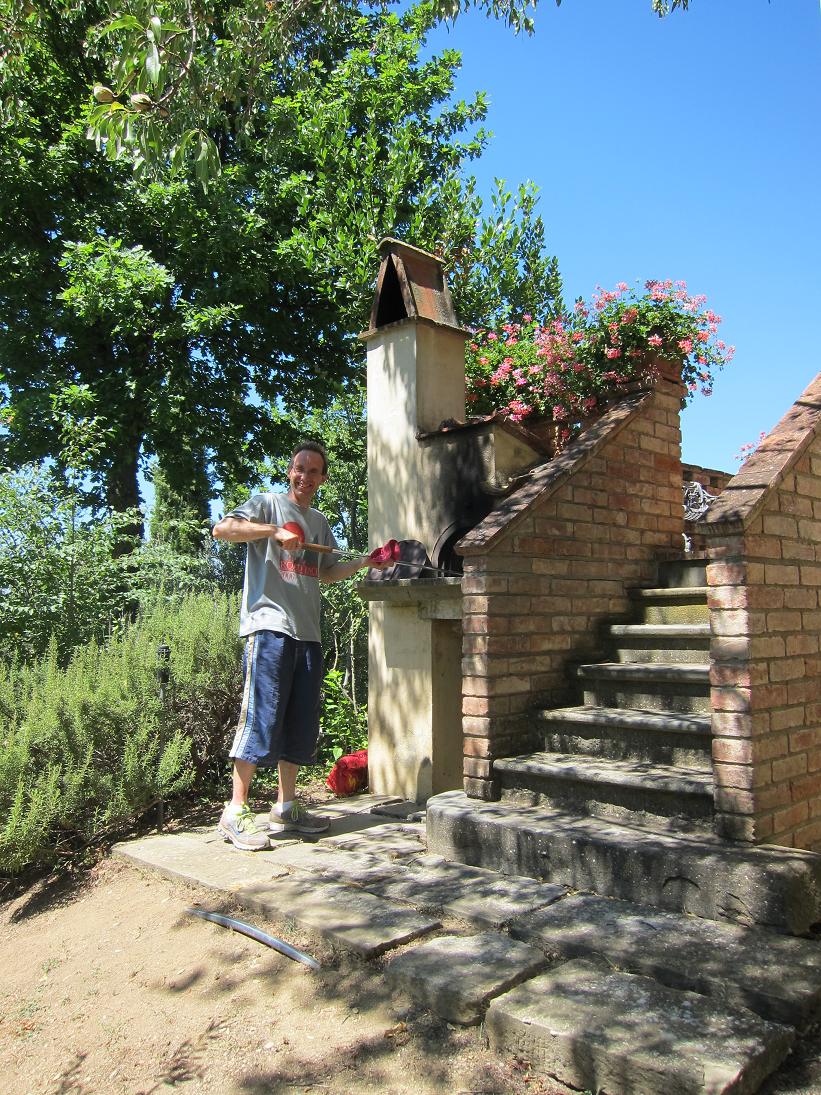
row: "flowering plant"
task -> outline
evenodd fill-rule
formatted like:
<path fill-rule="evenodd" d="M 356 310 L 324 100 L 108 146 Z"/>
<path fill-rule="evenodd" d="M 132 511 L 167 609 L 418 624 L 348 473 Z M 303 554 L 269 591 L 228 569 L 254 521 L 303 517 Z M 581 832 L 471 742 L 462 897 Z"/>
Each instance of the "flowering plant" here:
<path fill-rule="evenodd" d="M 579 299 L 571 312 L 541 324 L 528 315 L 493 330 L 475 330 L 466 348 L 467 401 L 472 413 L 507 412 L 515 422 L 532 417 L 549 417 L 556 423 L 559 448 L 578 431 L 581 420 L 597 414 L 616 392 L 632 381 L 652 379 L 658 357 L 680 360 L 688 398 L 700 388 L 704 395 L 712 394 L 713 371 L 730 361 L 735 349 L 716 338 L 720 317 L 706 307 L 706 297 L 689 295 L 684 282 L 648 281 L 641 294 L 621 282 L 613 291 L 597 288 L 590 305 Z"/>

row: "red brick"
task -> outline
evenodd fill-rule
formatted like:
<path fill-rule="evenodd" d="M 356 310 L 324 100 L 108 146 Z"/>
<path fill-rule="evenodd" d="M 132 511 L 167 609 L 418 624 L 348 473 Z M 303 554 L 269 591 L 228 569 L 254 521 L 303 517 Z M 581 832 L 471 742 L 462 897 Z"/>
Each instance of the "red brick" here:
<path fill-rule="evenodd" d="M 488 779 L 492 773 L 492 761 L 475 758 L 467 756 L 463 758 L 463 775 L 469 777 L 484 779 Z"/>
<path fill-rule="evenodd" d="M 711 691 L 712 710 L 723 712 L 729 711 L 738 712 L 748 712 L 750 708 L 750 689 L 736 688 L 714 688 Z"/>
<path fill-rule="evenodd" d="M 724 711 L 714 710 L 712 716 L 712 730 L 714 735 L 741 737 L 748 737 L 752 735 L 753 725 L 750 715 L 731 711 Z"/>
<path fill-rule="evenodd" d="M 817 634 L 800 633 L 786 636 L 785 645 L 785 653 L 790 656 L 817 653 L 821 648 L 821 643 Z"/>
<path fill-rule="evenodd" d="M 788 783 L 783 783 L 762 787 L 755 796 L 756 808 L 765 811 L 788 805 L 792 802 L 791 790 Z"/>
<path fill-rule="evenodd" d="M 821 821 L 812 821 L 806 825 L 798 827 L 793 835 L 793 845 L 795 848 L 814 851 L 818 851 L 819 844 L 821 844 Z"/>
<path fill-rule="evenodd" d="M 747 590 L 748 603 L 750 608 L 758 610 L 775 610 L 782 609 L 785 605 L 786 590 L 776 586 L 761 586 L 751 586 Z"/>
<path fill-rule="evenodd" d="M 793 657 L 793 658 L 773 659 L 769 664 L 769 669 L 771 682 L 790 681 L 805 677 L 805 658 Z"/>
<path fill-rule="evenodd" d="M 748 596 L 758 591 L 749 591 L 743 586 L 718 586 L 710 589 L 707 595 L 707 605 L 712 610 L 729 610 L 746 608 L 748 603 Z M 756 605 L 753 607 L 768 607 L 765 605 Z"/>
<path fill-rule="evenodd" d="M 816 799 L 821 793 L 821 773 L 817 772 L 801 777 L 797 778 L 792 781 L 792 793 L 795 801 L 805 800 L 811 798 Z"/>
<path fill-rule="evenodd" d="M 798 588 L 789 588 L 784 590 L 784 608 L 810 609 L 817 608 L 819 603 L 819 596 L 817 590 L 809 588 L 800 587 Z"/>
<path fill-rule="evenodd" d="M 717 562 L 708 564 L 707 569 L 707 582 L 708 586 L 716 587 L 745 584 L 747 576 L 747 566 L 740 562 Z"/>
<path fill-rule="evenodd" d="M 807 773 L 807 757 L 805 753 L 800 753 L 777 759 L 772 761 L 772 777 L 774 782 L 777 783 Z"/>
<path fill-rule="evenodd" d="M 716 807 L 720 810 L 738 814 L 754 814 L 755 797 L 749 791 L 733 788 L 727 788 L 715 787 L 715 799 Z"/>
<path fill-rule="evenodd" d="M 488 718 L 464 716 L 462 720 L 462 726 L 464 737 L 464 754 L 475 756 L 489 756 L 490 743 L 489 738 L 492 725 L 492 721 Z"/>
<path fill-rule="evenodd" d="M 462 580 L 462 589 L 463 595 L 489 593 L 508 592 L 508 579 L 500 576 L 486 575 L 477 575 L 469 576 L 465 575 Z"/>
<path fill-rule="evenodd" d="M 712 753 L 713 761 L 729 764 L 751 764 L 753 759 L 753 748 L 752 743 L 749 739 L 739 738 L 714 738 L 712 744 Z"/>
<path fill-rule="evenodd" d="M 723 788 L 753 790 L 755 785 L 756 778 L 763 783 L 767 782 L 766 777 L 766 772 L 760 772 L 750 766 L 720 763 L 714 765 L 715 786 Z"/>
<path fill-rule="evenodd" d="M 789 730 L 804 726 L 807 722 L 805 709 L 803 705 L 795 705 L 795 706 L 778 710 L 771 712 L 770 721 L 772 731 L 778 731 Z"/>
<path fill-rule="evenodd" d="M 787 682 L 787 702 L 790 704 L 807 703 L 817 701 L 821 695 L 821 680 L 817 677 L 811 677 L 803 680 Z"/>
<path fill-rule="evenodd" d="M 808 816 L 807 803 L 799 802 L 786 809 L 775 812 L 773 818 L 774 831 L 777 833 L 782 833 L 799 825 L 807 820 Z"/>
<path fill-rule="evenodd" d="M 773 734 L 766 737 L 758 737 L 752 740 L 751 746 L 752 750 L 751 757 L 756 764 L 766 762 L 778 757 L 786 756 L 788 752 L 788 739 L 786 734 Z"/>
<path fill-rule="evenodd" d="M 463 715 L 472 716 L 484 716 L 505 715 L 510 713 L 510 707 L 509 698 L 505 696 L 497 697 L 463 695 L 462 706 Z"/>
<path fill-rule="evenodd" d="M 767 559 L 775 561 L 782 559 L 782 539 L 772 536 L 748 535 L 746 539 L 748 556 L 754 558 Z"/>
<path fill-rule="evenodd" d="M 771 535 L 783 538 L 795 538 L 799 535 L 798 530 L 798 525 L 795 518 L 780 513 L 778 514 L 763 514 L 763 530 L 766 535 Z"/>
<path fill-rule="evenodd" d="M 720 663 L 711 665 L 710 672 L 710 682 L 713 687 L 738 686 L 749 688 L 751 683 L 751 673 L 749 664 L 739 663 Z"/>
<path fill-rule="evenodd" d="M 766 615 L 765 628 L 770 631 L 787 631 L 796 632 L 802 629 L 802 616 L 799 611 L 791 610 L 783 610 L 781 611 L 768 611 Z"/>
<path fill-rule="evenodd" d="M 463 783 L 465 794 L 470 798 L 487 801 L 498 801 L 500 797 L 500 786 L 497 780 L 483 780 L 470 777 L 465 777 Z"/>

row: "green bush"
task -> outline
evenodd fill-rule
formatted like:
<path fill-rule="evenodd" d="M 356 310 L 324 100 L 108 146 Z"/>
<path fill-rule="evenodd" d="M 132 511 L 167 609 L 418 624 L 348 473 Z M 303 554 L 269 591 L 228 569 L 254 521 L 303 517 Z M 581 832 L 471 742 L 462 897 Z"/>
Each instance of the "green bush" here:
<path fill-rule="evenodd" d="M 93 643 L 77 648 L 66 666 L 60 666 L 56 641 L 43 658 L 31 663 L 0 666 L 0 874 L 13 874 L 33 865 L 45 865 L 133 822 L 151 806 L 205 782 L 219 762 L 225 770 L 227 735 L 235 713 L 239 684 L 236 606 L 228 597 L 199 595 L 183 598 L 175 606 L 161 603 L 103 646 Z M 161 689 L 158 645 L 168 644 L 170 681 Z"/>
<path fill-rule="evenodd" d="M 356 708 L 344 686 L 344 675 L 339 669 L 331 669 L 326 672 L 323 683 L 323 702 L 321 718 L 321 733 L 317 751 L 318 764 L 328 767 L 341 756 L 367 747 L 367 711 L 364 707 Z"/>

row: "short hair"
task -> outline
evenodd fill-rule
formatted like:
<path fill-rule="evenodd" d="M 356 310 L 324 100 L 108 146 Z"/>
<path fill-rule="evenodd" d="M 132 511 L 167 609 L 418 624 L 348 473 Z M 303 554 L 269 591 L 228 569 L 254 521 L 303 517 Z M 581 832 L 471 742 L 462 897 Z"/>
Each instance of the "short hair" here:
<path fill-rule="evenodd" d="M 328 459 L 327 452 L 323 444 L 314 440 L 306 439 L 298 443 L 291 453 L 288 465 L 288 472 L 292 469 L 295 457 L 301 452 L 306 451 L 315 452 L 321 456 L 323 463 L 322 475 L 327 475 L 328 467 Z"/>

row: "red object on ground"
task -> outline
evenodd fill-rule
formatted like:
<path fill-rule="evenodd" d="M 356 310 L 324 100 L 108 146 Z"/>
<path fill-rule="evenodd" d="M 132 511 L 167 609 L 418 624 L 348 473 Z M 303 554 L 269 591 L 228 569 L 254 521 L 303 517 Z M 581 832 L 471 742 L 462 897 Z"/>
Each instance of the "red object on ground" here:
<path fill-rule="evenodd" d="M 344 797 L 365 789 L 368 782 L 368 766 L 367 749 L 338 758 L 333 766 L 326 780 L 327 786 L 339 797 Z"/>
<path fill-rule="evenodd" d="M 367 558 L 374 563 L 396 562 L 400 557 L 400 543 L 394 539 L 391 539 L 382 546 L 373 550 Z"/>

